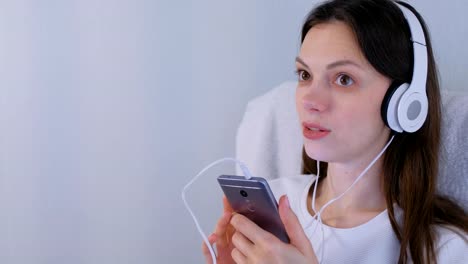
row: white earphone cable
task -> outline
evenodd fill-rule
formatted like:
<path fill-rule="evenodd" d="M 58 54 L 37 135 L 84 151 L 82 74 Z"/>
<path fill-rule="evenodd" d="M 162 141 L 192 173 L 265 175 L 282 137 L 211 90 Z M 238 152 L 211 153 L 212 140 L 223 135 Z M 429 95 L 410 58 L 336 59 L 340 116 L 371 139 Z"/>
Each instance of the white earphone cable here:
<path fill-rule="evenodd" d="M 227 161 L 231 161 L 236 163 L 240 167 L 244 174 L 245 178 L 250 179 L 252 176 L 246 165 L 240 161 L 236 159 L 232 158 L 224 158 L 213 162 L 200 171 L 194 178 L 185 185 L 182 191 L 182 199 L 186 208 L 190 214 L 194 221 L 198 231 L 202 237 L 204 242 L 207 246 L 210 252 L 212 258 L 213 264 L 217 263 L 216 259 L 216 255 L 213 248 L 209 242 L 198 221 L 196 217 L 187 202 L 186 197 L 186 192 L 191 185 L 203 174 L 209 169 L 214 166 L 220 163 Z"/>

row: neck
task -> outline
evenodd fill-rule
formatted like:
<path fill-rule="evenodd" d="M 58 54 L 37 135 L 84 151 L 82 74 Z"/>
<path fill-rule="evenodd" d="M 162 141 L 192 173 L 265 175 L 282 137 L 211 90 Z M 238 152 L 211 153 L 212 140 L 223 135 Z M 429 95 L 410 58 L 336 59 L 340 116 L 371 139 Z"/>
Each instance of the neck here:
<path fill-rule="evenodd" d="M 386 209 L 386 204 L 383 181 L 383 159 L 380 155 L 385 149 L 374 147 L 372 150 L 368 149 L 364 154 L 357 157 L 346 162 L 328 162 L 327 176 L 318 186 L 315 204 L 315 210 L 322 210 L 321 219 L 326 223 L 336 226 L 350 227 L 365 222 Z M 311 199 L 308 199 L 308 205 L 309 211 L 315 214 L 312 209 Z M 381 144 L 374 144 L 374 146 L 387 145 L 383 143 Z"/>
<path fill-rule="evenodd" d="M 344 196 L 332 203 L 322 212 L 321 217 L 322 221 L 327 225 L 341 228 L 348 228 L 357 226 L 366 222 L 374 217 L 386 208 L 386 203 L 383 191 L 383 180 L 381 176 L 381 162 L 377 161 L 374 165 Z M 328 202 L 346 191 L 362 172 L 365 168 L 353 168 L 346 166 L 341 166 L 337 164 L 329 163 L 327 177 L 320 182 L 318 187 L 315 207 L 318 211 Z M 311 204 L 312 202 L 312 192 L 309 192 L 308 207 L 309 211 L 314 214 Z"/>
<path fill-rule="evenodd" d="M 379 159 L 353 187 L 341 198 L 330 205 L 329 208 L 333 208 L 336 210 L 352 211 L 359 210 L 377 210 L 385 207 L 385 199 L 383 189 L 382 159 Z M 318 199 L 319 207 L 323 205 L 332 199 L 344 193 L 354 182 L 365 169 L 370 162 L 355 165 L 329 163 L 328 167 L 327 176 L 323 181 L 319 187 Z"/>
<path fill-rule="evenodd" d="M 382 210 L 386 208 L 386 204 L 383 185 L 383 153 L 390 142 L 383 140 L 389 136 L 384 134 L 380 139 L 380 144 L 375 144 L 364 152 L 353 159 L 341 162 L 328 162 L 327 176 L 318 187 L 316 206 L 317 210 L 334 198 L 340 198 L 327 205 L 328 211 L 338 210 L 338 212 L 343 213 L 343 211 L 369 211 Z"/>

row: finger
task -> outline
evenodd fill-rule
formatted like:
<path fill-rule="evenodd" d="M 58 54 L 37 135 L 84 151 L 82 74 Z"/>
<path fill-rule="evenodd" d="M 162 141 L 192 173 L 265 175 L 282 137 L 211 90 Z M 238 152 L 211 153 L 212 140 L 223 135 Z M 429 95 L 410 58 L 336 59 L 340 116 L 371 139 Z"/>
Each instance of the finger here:
<path fill-rule="evenodd" d="M 215 228 L 214 234 L 219 238 L 217 242 L 219 246 L 223 246 L 222 247 L 226 246 L 229 242 L 230 238 L 230 234 L 228 233 L 230 224 L 230 219 L 231 221 L 232 214 L 226 211 L 225 211 L 222 216 L 219 220 Z"/>
<path fill-rule="evenodd" d="M 202 251 L 206 261 L 206 263 L 212 264 L 213 262 L 213 260 L 209 249 L 205 242 L 203 242 L 202 245 Z M 213 245 L 216 241 L 217 238 L 215 234 L 211 234 L 208 238 L 209 243 L 212 248 L 213 246 Z"/>
<path fill-rule="evenodd" d="M 234 211 L 231 206 L 229 202 L 226 197 L 227 196 L 223 196 L 223 208 L 225 212 L 227 211 L 231 213 L 234 212 Z"/>
<path fill-rule="evenodd" d="M 232 237 L 232 242 L 235 247 L 236 248 L 245 256 L 249 256 L 251 253 L 253 249 L 254 244 L 241 233 L 236 231 Z"/>
<path fill-rule="evenodd" d="M 246 217 L 240 214 L 234 214 L 231 219 L 231 224 L 237 231 L 241 233 L 249 240 L 253 242 L 253 244 L 257 244 L 262 241 L 276 238 L 270 233 L 264 230 L 257 225 Z"/>
<path fill-rule="evenodd" d="M 279 201 L 279 211 L 280 217 L 285 227 L 287 233 L 290 239 L 290 243 L 294 246 L 304 255 L 311 257 L 316 258 L 315 253 L 313 250 L 310 240 L 307 237 L 295 213 L 291 210 L 290 206 L 289 201 L 286 195 L 283 195 Z"/>
<path fill-rule="evenodd" d="M 247 257 L 240 252 L 237 248 L 234 248 L 231 253 L 231 256 L 235 263 L 238 264 L 243 264 L 247 263 Z"/>

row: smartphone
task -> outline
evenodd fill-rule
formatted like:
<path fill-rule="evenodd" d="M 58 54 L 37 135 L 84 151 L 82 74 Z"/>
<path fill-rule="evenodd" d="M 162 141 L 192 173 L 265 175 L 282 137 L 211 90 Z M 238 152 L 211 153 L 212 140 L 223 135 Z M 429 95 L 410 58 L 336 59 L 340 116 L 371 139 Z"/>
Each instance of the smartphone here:
<path fill-rule="evenodd" d="M 289 239 L 279 215 L 278 205 L 274 196 L 266 180 L 260 177 L 253 177 L 249 180 L 242 176 L 228 175 L 220 175 L 217 179 L 226 197 L 234 211 L 245 216 L 255 223 L 263 229 L 271 233 L 285 243 L 289 243 Z"/>

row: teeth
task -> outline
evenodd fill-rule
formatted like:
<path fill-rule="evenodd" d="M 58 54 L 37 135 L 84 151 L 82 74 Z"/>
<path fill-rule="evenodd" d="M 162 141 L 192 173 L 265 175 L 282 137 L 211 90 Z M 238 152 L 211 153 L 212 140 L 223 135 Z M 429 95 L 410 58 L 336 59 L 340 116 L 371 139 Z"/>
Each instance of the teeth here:
<path fill-rule="evenodd" d="M 320 129 L 316 128 L 312 128 L 308 127 L 309 130 L 314 131 L 320 131 Z"/>

